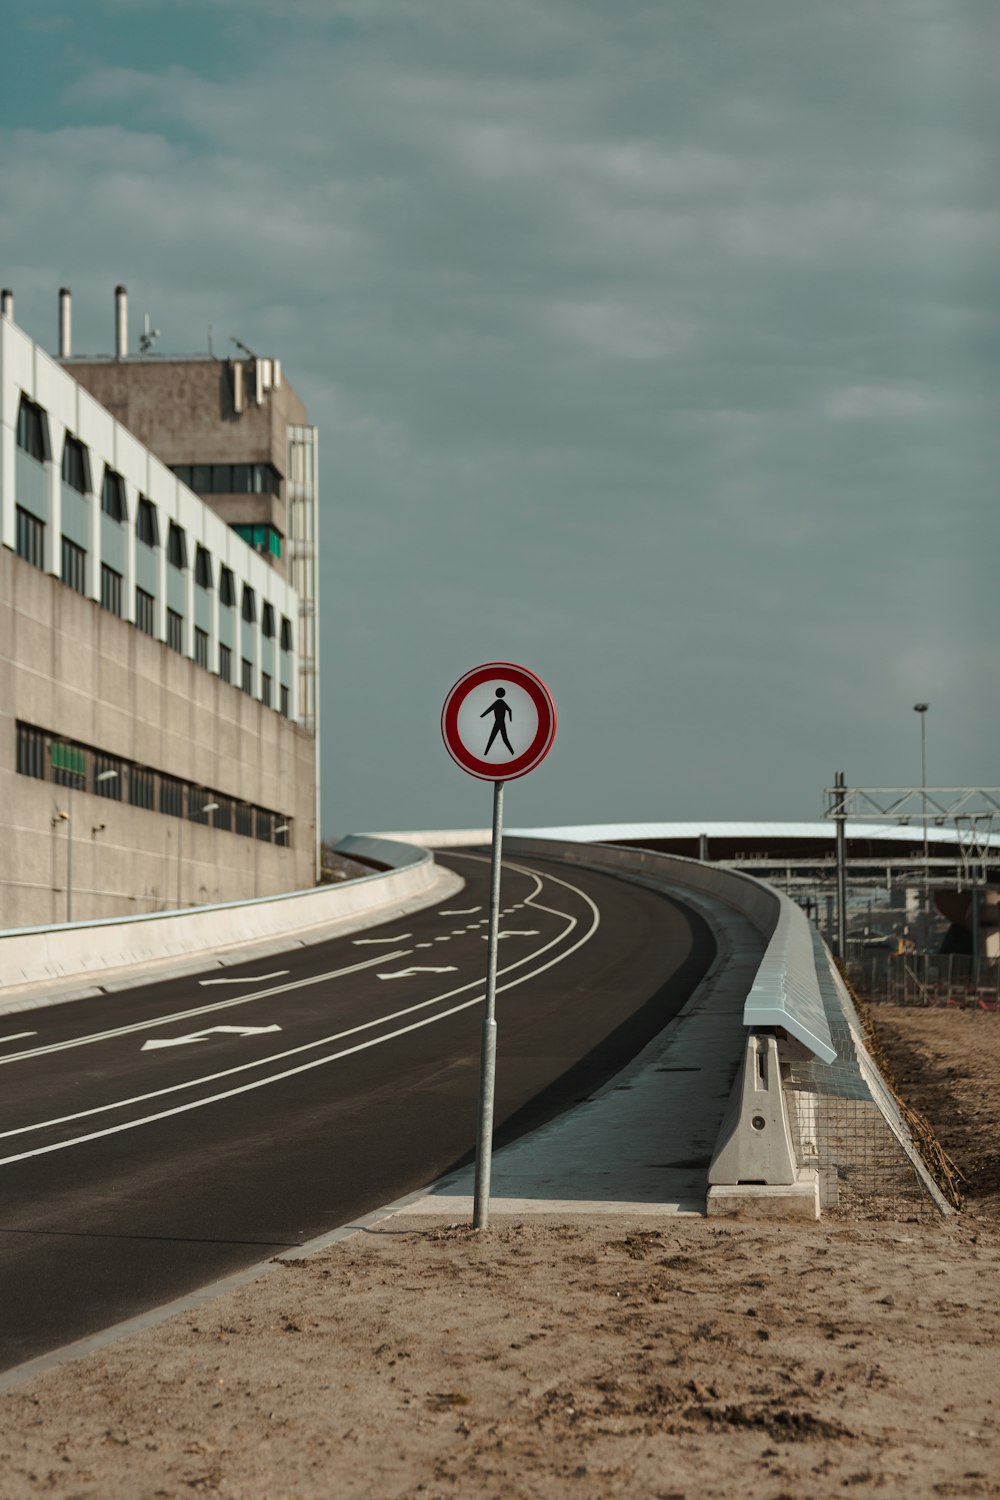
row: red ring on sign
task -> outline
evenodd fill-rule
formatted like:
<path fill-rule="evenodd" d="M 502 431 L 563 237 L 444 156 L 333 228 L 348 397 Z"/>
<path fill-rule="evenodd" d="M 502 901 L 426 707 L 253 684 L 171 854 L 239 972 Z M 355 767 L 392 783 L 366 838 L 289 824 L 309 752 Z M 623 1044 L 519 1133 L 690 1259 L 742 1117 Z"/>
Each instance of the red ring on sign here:
<path fill-rule="evenodd" d="M 507 781 L 525 775 L 539 764 L 551 748 L 555 735 L 557 722 L 555 706 L 550 692 L 540 678 L 527 669 L 511 663 L 496 662 L 486 664 L 470 671 L 457 681 L 446 698 L 441 717 L 441 728 L 445 746 L 455 762 L 471 776 L 490 781 Z M 526 750 L 506 764 L 493 763 L 471 754 L 458 735 L 458 716 L 462 705 L 469 693 L 484 683 L 498 679 L 511 682 L 523 689 L 532 700 L 538 714 L 538 727 L 531 743 Z"/>

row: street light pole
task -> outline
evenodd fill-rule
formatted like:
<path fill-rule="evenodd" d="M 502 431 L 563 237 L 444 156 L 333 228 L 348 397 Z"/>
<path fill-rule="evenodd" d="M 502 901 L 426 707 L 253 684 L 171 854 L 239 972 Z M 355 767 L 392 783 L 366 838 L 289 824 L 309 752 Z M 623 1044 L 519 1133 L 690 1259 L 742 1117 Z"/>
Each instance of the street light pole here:
<path fill-rule="evenodd" d="M 99 773 L 95 777 L 95 786 L 101 784 L 111 782 L 117 782 L 119 778 L 118 770 L 110 769 Z"/>
<path fill-rule="evenodd" d="M 178 825 L 178 861 L 177 884 L 177 909 L 181 909 L 181 837 L 183 822 L 184 806 L 183 789 L 181 795 L 181 804 Z M 203 805 L 199 810 L 199 816 L 218 810 L 220 804 L 216 802 L 210 802 Z"/>
<path fill-rule="evenodd" d="M 929 705 L 925 702 L 919 702 L 914 705 L 914 711 L 919 715 L 921 730 L 921 773 L 923 840 L 924 885 L 923 914 L 924 918 L 922 935 L 924 948 L 928 947 L 930 918 L 929 904 L 929 859 L 928 836 L 926 755 L 926 715 Z"/>

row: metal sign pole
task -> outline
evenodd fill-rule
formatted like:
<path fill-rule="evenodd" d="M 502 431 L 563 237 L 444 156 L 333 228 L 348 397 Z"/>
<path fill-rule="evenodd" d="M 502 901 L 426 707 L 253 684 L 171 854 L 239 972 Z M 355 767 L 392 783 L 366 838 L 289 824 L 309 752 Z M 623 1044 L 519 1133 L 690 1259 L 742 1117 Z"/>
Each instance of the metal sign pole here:
<path fill-rule="evenodd" d="M 486 999 L 481 1042 L 480 1105 L 477 1138 L 473 1227 L 483 1229 L 488 1228 L 493 1129 L 496 1057 L 496 1035 L 495 1002 L 499 925 L 504 781 L 495 781 L 494 789 Z"/>
<path fill-rule="evenodd" d="M 833 815 L 836 823 L 837 904 L 838 915 L 836 956 L 846 963 L 847 953 L 847 910 L 846 875 L 846 796 L 843 772 L 836 772 L 835 777 L 835 795 Z"/>

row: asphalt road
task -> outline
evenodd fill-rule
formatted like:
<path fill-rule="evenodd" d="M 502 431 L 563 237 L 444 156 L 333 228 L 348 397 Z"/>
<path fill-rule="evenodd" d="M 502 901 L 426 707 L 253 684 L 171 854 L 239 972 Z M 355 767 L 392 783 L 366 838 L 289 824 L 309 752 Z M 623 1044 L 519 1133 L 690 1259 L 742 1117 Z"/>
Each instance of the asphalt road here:
<path fill-rule="evenodd" d="M 450 852 L 438 857 L 467 880 L 460 895 L 400 922 L 260 960 L 3 1018 L 0 1039 L 0 1370 L 52 1350 L 325 1232 L 427 1183 L 473 1153 L 487 925 L 488 862 L 480 856 Z M 684 1003 L 715 951 L 707 927 L 692 911 L 652 891 L 594 873 L 521 857 L 504 861 L 498 989 L 497 1145 L 591 1092 L 639 1050 Z"/>

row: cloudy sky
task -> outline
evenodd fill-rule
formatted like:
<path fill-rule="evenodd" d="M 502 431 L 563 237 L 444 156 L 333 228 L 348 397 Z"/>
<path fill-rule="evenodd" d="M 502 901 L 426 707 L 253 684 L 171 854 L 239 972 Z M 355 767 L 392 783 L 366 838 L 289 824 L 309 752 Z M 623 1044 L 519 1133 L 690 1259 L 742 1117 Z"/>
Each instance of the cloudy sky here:
<path fill-rule="evenodd" d="M 521 660 L 548 680 L 561 714 L 549 761 L 509 790 L 508 819 L 519 825 L 619 820 L 816 817 L 835 769 L 856 786 L 920 781 L 919 699 L 928 700 L 928 779 L 935 784 L 998 784 L 997 490 L 1000 215 L 997 198 L 999 7 L 991 0 L 506 0 L 39 0 L 7 2 L 0 67 L 0 282 L 15 289 L 17 322 L 52 350 L 59 285 L 73 288 L 75 351 L 110 351 L 114 283 L 128 284 L 135 326 L 148 309 L 169 352 L 227 348 L 230 334 L 279 358 L 322 433 L 324 832 L 486 823 L 490 790 L 455 768 L 439 742 L 440 704 L 455 678 L 485 659 Z"/>

